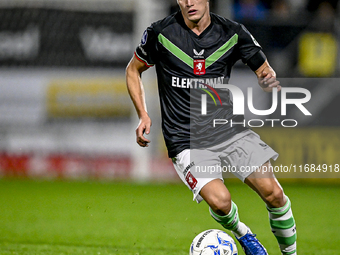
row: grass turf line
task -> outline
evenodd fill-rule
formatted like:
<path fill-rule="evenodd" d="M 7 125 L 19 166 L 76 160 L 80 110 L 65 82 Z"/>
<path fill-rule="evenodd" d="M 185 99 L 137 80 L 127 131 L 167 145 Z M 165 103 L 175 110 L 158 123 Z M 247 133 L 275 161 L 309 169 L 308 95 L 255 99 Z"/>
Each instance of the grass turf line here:
<path fill-rule="evenodd" d="M 207 204 L 203 203 L 199 205 L 192 201 L 192 193 L 182 184 L 145 184 L 101 182 L 39 181 L 2 179 L 0 183 L 0 254 L 132 254 L 187 255 L 190 244 L 194 236 L 203 230 L 221 227 L 209 216 Z M 338 255 L 340 251 L 335 241 L 340 239 L 339 229 L 340 219 L 336 214 L 340 209 L 337 197 L 340 191 L 339 185 L 303 184 L 297 183 L 283 185 L 286 193 L 291 198 L 298 231 L 298 254 Z M 252 228 L 271 255 L 279 254 L 275 239 L 270 230 L 265 206 L 254 192 L 244 185 L 226 182 L 233 198 L 238 205 L 241 219 Z"/>

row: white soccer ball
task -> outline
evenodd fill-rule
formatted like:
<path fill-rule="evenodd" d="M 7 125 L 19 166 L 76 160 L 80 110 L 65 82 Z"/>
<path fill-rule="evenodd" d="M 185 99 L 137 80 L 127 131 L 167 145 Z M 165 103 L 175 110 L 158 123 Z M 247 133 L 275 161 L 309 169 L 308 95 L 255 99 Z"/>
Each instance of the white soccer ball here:
<path fill-rule="evenodd" d="M 235 242 L 233 238 L 222 230 L 211 229 L 202 232 L 195 237 L 190 247 L 189 255 L 237 255 L 237 247 Z"/>

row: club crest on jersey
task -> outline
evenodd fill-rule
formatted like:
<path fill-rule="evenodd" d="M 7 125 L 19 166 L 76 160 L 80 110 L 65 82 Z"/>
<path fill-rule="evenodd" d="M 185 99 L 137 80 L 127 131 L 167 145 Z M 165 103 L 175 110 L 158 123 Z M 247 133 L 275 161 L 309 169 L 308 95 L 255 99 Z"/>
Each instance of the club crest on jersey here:
<path fill-rule="evenodd" d="M 195 53 L 193 61 L 194 73 L 196 75 L 204 75 L 206 73 L 205 66 L 205 60 L 203 55 L 204 53 L 204 49 L 199 52 L 198 52 L 194 49 L 193 48 L 194 55 Z"/>

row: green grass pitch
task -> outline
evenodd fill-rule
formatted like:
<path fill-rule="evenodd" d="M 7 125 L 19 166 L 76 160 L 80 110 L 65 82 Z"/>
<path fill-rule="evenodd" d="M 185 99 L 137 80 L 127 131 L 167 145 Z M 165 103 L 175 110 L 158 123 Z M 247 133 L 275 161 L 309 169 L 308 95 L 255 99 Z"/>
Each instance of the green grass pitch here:
<path fill-rule="evenodd" d="M 192 240 L 196 234 L 207 229 L 221 227 L 210 217 L 206 203 L 197 204 L 192 201 L 192 193 L 182 184 L 141 184 L 110 182 L 49 181 L 1 179 L 0 184 L 0 254 L 88 254 L 103 255 L 107 254 L 132 255 L 187 255 Z M 291 199 L 298 232 L 298 255 L 331 255 L 340 254 L 339 242 L 340 238 L 340 205 L 339 200 L 340 186 L 336 184 L 288 183 L 283 185 L 286 193 Z M 255 193 L 245 186 L 234 181 L 226 182 L 238 207 L 241 219 L 252 228 L 267 249 L 270 255 L 280 255 L 275 239 L 270 230 L 265 206 Z"/>

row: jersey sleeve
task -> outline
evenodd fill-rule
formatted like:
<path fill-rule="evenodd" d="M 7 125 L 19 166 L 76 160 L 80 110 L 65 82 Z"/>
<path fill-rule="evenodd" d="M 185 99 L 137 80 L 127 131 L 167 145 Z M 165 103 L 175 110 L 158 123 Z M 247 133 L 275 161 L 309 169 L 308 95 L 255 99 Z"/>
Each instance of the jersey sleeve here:
<path fill-rule="evenodd" d="M 135 51 L 135 56 L 141 61 L 145 63 L 148 67 L 152 66 L 156 63 L 157 49 L 157 36 L 155 32 L 154 31 L 152 25 L 145 30 L 143 34 L 140 42 Z"/>
<path fill-rule="evenodd" d="M 260 45 L 252 35 L 245 27 L 244 25 L 240 24 L 240 28 L 238 32 L 238 48 L 241 60 L 243 61 L 243 63 L 247 64 L 250 59 L 257 53 L 262 49 Z"/>

